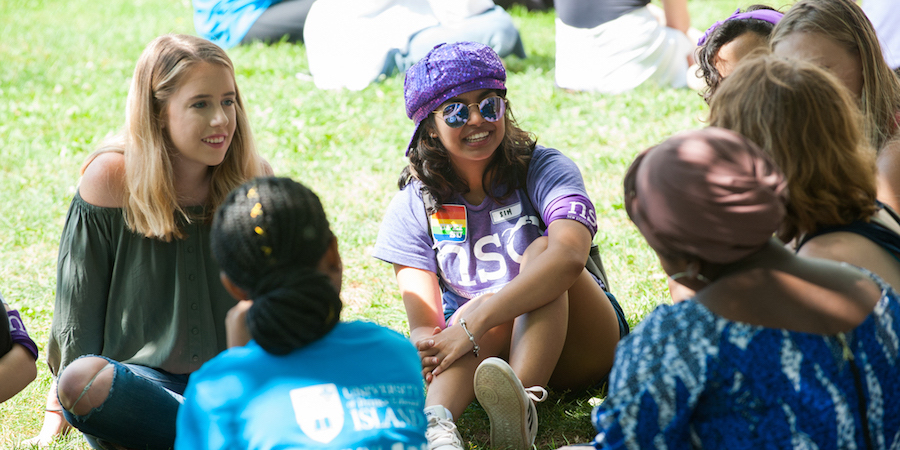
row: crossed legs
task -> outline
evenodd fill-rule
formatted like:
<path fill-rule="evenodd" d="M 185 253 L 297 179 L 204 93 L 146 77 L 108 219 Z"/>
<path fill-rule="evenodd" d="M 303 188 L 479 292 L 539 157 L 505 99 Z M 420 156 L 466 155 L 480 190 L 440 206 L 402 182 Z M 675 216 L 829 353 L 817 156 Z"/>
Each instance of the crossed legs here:
<path fill-rule="evenodd" d="M 603 380 L 611 368 L 615 349 L 619 336 L 618 320 L 610 301 L 591 275 L 584 269 L 570 289 L 557 298 L 541 307 L 518 317 L 512 322 L 494 328 L 484 335 L 479 343 L 481 349 L 479 357 L 469 354 L 460 358 L 449 368 L 433 379 L 427 391 L 426 406 L 443 405 L 457 418 L 474 398 L 473 376 L 478 364 L 487 357 L 498 356 L 507 360 L 524 386 L 550 386 L 562 389 L 573 389 L 589 387 Z M 539 239 L 529 246 L 523 257 L 523 272 L 529 261 L 547 249 L 547 239 Z M 485 302 L 491 301 L 489 294 L 468 302 L 454 314 L 454 319 L 463 313 L 473 311 Z"/>

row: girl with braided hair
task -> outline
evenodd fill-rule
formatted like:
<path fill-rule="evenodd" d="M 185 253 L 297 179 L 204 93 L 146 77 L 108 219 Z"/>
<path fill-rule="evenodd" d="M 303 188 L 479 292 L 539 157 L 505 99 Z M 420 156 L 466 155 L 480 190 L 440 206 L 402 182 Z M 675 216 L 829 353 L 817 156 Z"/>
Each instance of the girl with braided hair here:
<path fill-rule="evenodd" d="M 228 323 L 229 343 L 240 344 L 248 332 L 251 340 L 243 346 L 234 347 L 212 359 L 191 377 L 178 418 L 177 449 L 236 448 L 396 448 L 423 448 L 425 441 L 424 393 L 419 373 L 419 362 L 415 349 L 402 335 L 377 325 L 363 322 L 339 322 L 342 303 L 339 296 L 343 269 L 338 246 L 318 197 L 306 187 L 287 178 L 259 178 L 243 185 L 231 193 L 217 212 L 211 234 L 212 252 L 220 265 L 223 285 L 237 299 L 246 299 L 232 309 Z"/>

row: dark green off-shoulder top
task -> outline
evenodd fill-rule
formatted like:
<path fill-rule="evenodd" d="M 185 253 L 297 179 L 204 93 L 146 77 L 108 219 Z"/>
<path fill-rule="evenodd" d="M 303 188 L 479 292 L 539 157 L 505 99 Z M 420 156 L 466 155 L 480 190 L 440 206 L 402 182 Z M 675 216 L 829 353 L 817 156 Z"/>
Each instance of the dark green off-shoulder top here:
<path fill-rule="evenodd" d="M 209 242 L 210 225 L 201 220 L 180 224 L 188 237 L 168 242 L 145 237 L 128 230 L 122 208 L 105 208 L 86 203 L 77 192 L 68 212 L 59 248 L 55 307 L 47 353 L 50 367 L 54 374 L 78 357 L 87 354 L 103 355 L 117 361 L 159 368 L 174 373 L 191 373 L 226 347 L 225 315 L 236 302 L 221 285 L 218 265 L 213 259 Z M 203 207 L 188 208 L 188 213 L 202 216 Z"/>

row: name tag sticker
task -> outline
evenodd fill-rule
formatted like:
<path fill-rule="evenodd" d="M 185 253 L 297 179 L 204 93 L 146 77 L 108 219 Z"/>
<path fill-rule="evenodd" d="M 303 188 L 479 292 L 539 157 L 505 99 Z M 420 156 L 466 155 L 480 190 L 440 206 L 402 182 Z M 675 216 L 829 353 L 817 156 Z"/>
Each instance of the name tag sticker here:
<path fill-rule="evenodd" d="M 512 205 L 497 209 L 491 211 L 491 218 L 493 224 L 497 224 L 502 222 L 507 221 L 520 217 L 522 214 L 522 207 L 521 203 L 517 203 Z"/>
<path fill-rule="evenodd" d="M 430 216 L 430 223 L 433 236 L 436 242 L 448 241 L 451 242 L 465 242 L 466 238 L 467 220 L 467 211 L 464 205 L 450 205 L 444 204 L 440 210 Z"/>

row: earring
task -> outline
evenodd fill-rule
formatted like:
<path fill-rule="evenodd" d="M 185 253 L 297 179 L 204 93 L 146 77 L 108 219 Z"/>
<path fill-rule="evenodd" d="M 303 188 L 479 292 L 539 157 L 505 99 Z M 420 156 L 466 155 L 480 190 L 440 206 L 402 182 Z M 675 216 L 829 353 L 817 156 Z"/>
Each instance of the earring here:
<path fill-rule="evenodd" d="M 432 132 L 429 134 L 432 139 L 437 138 L 437 134 L 433 132 Z"/>

